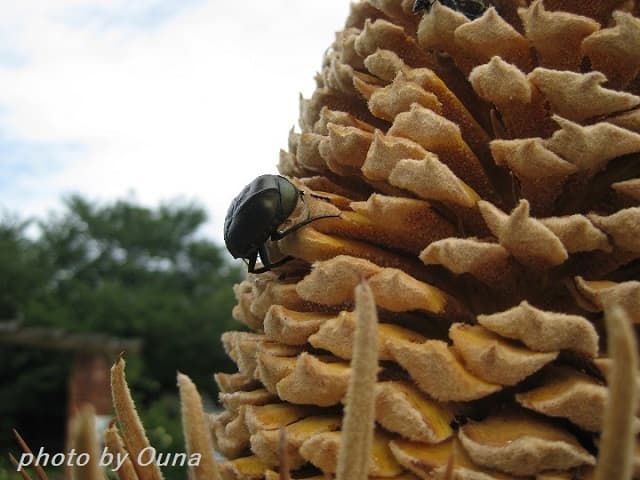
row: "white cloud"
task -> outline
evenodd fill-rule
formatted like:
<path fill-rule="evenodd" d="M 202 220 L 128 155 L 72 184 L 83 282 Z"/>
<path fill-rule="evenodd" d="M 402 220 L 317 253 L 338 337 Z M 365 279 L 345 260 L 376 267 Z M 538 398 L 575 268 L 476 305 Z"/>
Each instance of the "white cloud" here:
<path fill-rule="evenodd" d="M 27 214 L 42 214 L 49 208 L 58 208 L 61 193 L 82 192 L 91 198 L 108 199 L 135 191 L 140 200 L 148 204 L 177 197 L 197 198 L 209 209 L 213 221 L 209 229 L 220 240 L 223 220 L 230 200 L 259 173 L 275 172 L 279 149 L 286 146 L 288 130 L 298 121 L 298 93 L 311 94 L 322 54 L 342 26 L 348 10 L 348 1 L 299 2 L 284 0 L 266 2 L 194 1 L 175 9 L 173 0 L 146 0 L 142 2 L 95 0 L 24 1 L 3 3 L 0 9 L 0 38 L 15 46 L 8 57 L 20 60 L 3 63 L 0 51 L 0 138 L 49 147 L 55 155 L 55 168 L 38 167 L 36 175 L 18 174 L 12 190 L 0 198 L 4 207 Z M 0 167 L 8 161 L 0 156 Z"/>

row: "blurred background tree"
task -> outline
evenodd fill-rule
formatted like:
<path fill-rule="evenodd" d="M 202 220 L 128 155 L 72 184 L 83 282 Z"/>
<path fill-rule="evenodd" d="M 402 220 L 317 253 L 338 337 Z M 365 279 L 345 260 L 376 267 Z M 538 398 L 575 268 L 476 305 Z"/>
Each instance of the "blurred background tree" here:
<path fill-rule="evenodd" d="M 205 210 L 194 204 L 175 203 L 149 209 L 126 199 L 101 206 L 77 195 L 65 200 L 65 211 L 38 223 L 38 235 L 27 235 L 29 223 L 7 216 L 0 224 L 0 320 L 21 317 L 25 326 L 51 327 L 73 333 L 97 332 L 125 338 L 135 337 L 144 341 L 141 356 L 128 356 L 127 376 L 152 442 L 159 450 L 177 452 L 183 449 L 175 378 L 177 369 L 190 376 L 204 395 L 215 398 L 217 393 L 212 374 L 217 371 L 234 371 L 219 342 L 222 331 L 237 327 L 230 316 L 234 302 L 232 285 L 241 279 L 241 270 L 230 263 L 223 248 L 197 234 L 206 219 Z M 0 430 L 8 433 L 12 427 L 18 428 L 35 448 L 44 445 L 50 451 L 63 451 L 67 384 L 71 360 L 68 354 L 2 345 L 0 349 Z M 3 450 L 15 447 L 9 434 L 0 436 L 7 444 Z"/>

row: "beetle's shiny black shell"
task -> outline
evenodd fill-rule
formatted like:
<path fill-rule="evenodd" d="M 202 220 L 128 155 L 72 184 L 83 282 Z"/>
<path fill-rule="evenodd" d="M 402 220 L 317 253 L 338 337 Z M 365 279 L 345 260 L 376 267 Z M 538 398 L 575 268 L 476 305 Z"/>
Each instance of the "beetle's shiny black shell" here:
<path fill-rule="evenodd" d="M 413 12 L 416 13 L 421 10 L 425 10 L 428 12 L 433 4 L 438 1 L 445 6 L 458 11 L 471 20 L 478 18 L 491 6 L 491 2 L 487 0 L 415 0 L 413 6 Z"/>
<path fill-rule="evenodd" d="M 246 186 L 232 202 L 226 215 L 224 227 L 224 239 L 227 248 L 234 258 L 248 258 L 258 250 L 290 215 L 296 207 L 299 195 L 299 191 L 292 183 L 282 176 L 266 174 L 258 177 Z"/>

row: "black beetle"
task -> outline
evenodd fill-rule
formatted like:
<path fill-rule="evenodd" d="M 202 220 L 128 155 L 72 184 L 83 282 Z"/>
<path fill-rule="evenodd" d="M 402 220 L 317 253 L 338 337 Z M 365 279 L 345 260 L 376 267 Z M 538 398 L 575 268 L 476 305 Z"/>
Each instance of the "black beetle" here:
<path fill-rule="evenodd" d="M 246 186 L 232 202 L 226 216 L 224 226 L 224 238 L 227 249 L 234 258 L 242 258 L 248 265 L 248 273 L 263 273 L 292 259 L 292 257 L 286 257 L 271 264 L 266 246 L 266 242 L 270 239 L 275 241 L 281 239 L 313 221 L 323 218 L 336 217 L 340 215 L 328 215 L 313 217 L 308 216 L 305 220 L 290 227 L 283 231 L 276 230 L 294 211 L 299 201 L 304 201 L 304 193 L 297 188 L 283 176 L 266 174 L 258 177 Z M 261 268 L 254 268 L 259 254 L 263 264 Z"/>
<path fill-rule="evenodd" d="M 473 20 L 481 16 L 490 6 L 490 2 L 486 0 L 415 0 L 413 6 L 413 13 L 416 13 L 421 10 L 425 10 L 428 12 L 434 3 L 438 1 L 443 5 L 464 14 L 469 19 Z"/>

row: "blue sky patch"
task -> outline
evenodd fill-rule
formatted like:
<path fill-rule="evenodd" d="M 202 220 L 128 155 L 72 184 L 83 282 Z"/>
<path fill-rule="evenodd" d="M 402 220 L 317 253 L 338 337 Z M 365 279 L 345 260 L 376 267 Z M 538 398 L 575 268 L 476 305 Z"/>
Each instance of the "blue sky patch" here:
<path fill-rule="evenodd" d="M 80 158 L 86 151 L 86 147 L 80 144 L 45 142 L 34 142 L 9 138 L 0 131 L 0 206 L 10 211 L 18 209 L 18 205 L 7 204 L 6 199 L 10 198 L 12 202 L 18 202 L 35 197 L 39 192 L 32 191 L 35 184 L 46 182 L 46 178 L 58 173 L 70 163 Z"/>

